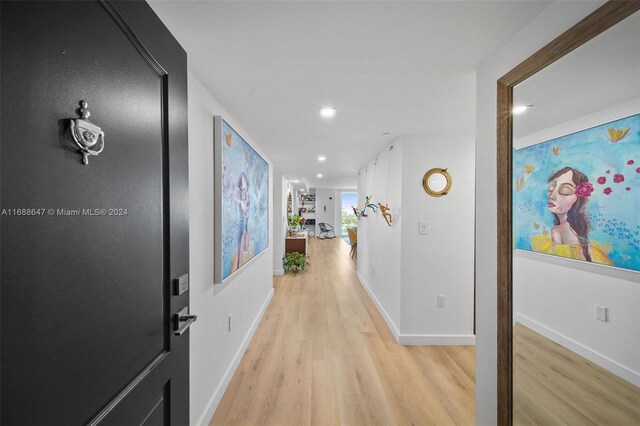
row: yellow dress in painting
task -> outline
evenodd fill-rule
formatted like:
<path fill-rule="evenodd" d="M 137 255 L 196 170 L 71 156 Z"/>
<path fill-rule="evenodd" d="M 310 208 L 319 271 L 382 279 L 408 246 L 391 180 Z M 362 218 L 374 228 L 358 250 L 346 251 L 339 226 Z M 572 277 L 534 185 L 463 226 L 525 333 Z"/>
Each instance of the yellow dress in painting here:
<path fill-rule="evenodd" d="M 538 252 L 559 256 L 572 259 L 582 260 L 586 260 L 583 253 L 582 246 L 579 244 L 556 244 L 553 242 L 550 234 L 533 235 L 531 241 L 532 250 Z M 608 250 L 604 250 L 597 242 L 591 241 L 589 247 L 590 254 L 593 262 L 608 265 L 613 265 L 613 262 L 608 258 L 607 254 Z"/>

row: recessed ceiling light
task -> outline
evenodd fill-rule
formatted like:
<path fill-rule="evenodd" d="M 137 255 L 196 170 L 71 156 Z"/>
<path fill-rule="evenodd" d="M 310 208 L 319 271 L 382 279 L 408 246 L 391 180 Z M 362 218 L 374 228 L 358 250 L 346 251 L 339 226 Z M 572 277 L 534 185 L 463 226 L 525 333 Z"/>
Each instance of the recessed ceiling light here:
<path fill-rule="evenodd" d="M 385 132 L 381 134 L 384 136 L 387 136 L 392 134 L 389 132 Z"/>
<path fill-rule="evenodd" d="M 298 183 L 299 182 L 296 178 L 296 180 L 291 181 L 294 183 Z"/>
<path fill-rule="evenodd" d="M 318 159 L 318 161 L 322 162 L 326 161 L 326 157 L 324 156 L 319 156 Z"/>
<path fill-rule="evenodd" d="M 336 113 L 336 109 L 332 107 L 322 107 L 324 108 L 320 108 L 320 114 L 322 117 L 329 118 L 334 117 Z"/>
<path fill-rule="evenodd" d="M 318 179 L 319 178 L 322 178 L 324 176 L 321 174 L 317 174 Z"/>
<path fill-rule="evenodd" d="M 513 114 L 516 115 L 524 113 L 529 107 L 530 106 L 524 105 L 517 105 L 519 106 L 514 106 L 512 110 Z"/>

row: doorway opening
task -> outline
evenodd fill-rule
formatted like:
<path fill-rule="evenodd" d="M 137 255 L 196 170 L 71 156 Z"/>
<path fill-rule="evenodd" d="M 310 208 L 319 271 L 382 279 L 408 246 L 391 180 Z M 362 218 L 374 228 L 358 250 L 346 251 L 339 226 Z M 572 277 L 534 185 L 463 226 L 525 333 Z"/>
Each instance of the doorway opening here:
<path fill-rule="evenodd" d="M 357 192 L 350 191 L 346 191 L 341 193 L 341 236 L 345 241 L 349 242 L 349 240 L 347 228 L 357 227 L 357 218 L 354 212 L 353 208 L 358 206 Z"/>

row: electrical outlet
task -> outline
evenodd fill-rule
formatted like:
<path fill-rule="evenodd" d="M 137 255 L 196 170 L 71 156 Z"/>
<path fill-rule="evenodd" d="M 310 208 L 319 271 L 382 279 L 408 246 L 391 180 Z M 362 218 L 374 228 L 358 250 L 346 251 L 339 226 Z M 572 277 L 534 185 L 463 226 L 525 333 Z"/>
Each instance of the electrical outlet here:
<path fill-rule="evenodd" d="M 427 233 L 427 223 L 425 222 L 419 222 L 419 229 L 418 231 L 420 235 L 426 235 Z"/>
<path fill-rule="evenodd" d="M 599 305 L 595 305 L 596 313 L 596 319 L 603 322 L 607 322 L 608 320 L 608 311 L 606 307 L 604 306 Z"/>
<path fill-rule="evenodd" d="M 228 317 L 228 331 L 230 332 L 232 328 L 233 322 L 233 314 L 230 314 Z"/>
<path fill-rule="evenodd" d="M 437 304 L 438 308 L 444 308 L 445 306 L 445 300 L 446 296 L 442 294 L 439 294 L 437 297 Z"/>

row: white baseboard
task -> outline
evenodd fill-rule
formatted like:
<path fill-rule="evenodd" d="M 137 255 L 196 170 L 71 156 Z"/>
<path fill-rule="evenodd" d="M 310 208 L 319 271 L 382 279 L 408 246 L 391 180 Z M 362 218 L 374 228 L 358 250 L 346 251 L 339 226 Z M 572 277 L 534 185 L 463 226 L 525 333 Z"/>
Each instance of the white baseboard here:
<path fill-rule="evenodd" d="M 395 338 L 396 342 L 400 343 L 400 334 L 399 330 L 380 302 L 377 298 L 364 279 L 360 273 L 356 270 L 356 275 L 360 283 L 365 290 L 384 319 L 391 332 Z"/>
<path fill-rule="evenodd" d="M 274 276 L 280 276 L 284 275 L 284 272 L 286 272 L 282 269 L 277 269 L 279 270 L 274 270 L 273 273 Z"/>
<path fill-rule="evenodd" d="M 360 273 L 356 271 L 356 275 L 360 283 L 365 290 L 384 319 L 395 339 L 397 343 L 408 346 L 413 345 L 425 345 L 440 346 L 449 345 L 453 346 L 468 345 L 475 345 L 476 335 L 429 335 L 401 334 L 398 328 L 368 285 Z"/>
<path fill-rule="evenodd" d="M 218 385 L 213 395 L 204 412 L 200 418 L 195 424 L 201 426 L 209 424 L 236 370 L 262 318 L 274 295 L 274 289 L 272 288 L 251 325 L 232 361 Z"/>
<path fill-rule="evenodd" d="M 581 356 L 621 378 L 635 385 L 640 387 L 640 373 L 634 371 L 583 345 L 543 325 L 538 322 L 516 312 L 515 317 L 515 321 L 520 323 L 536 332 Z"/>
<path fill-rule="evenodd" d="M 443 346 L 460 346 L 475 345 L 476 337 L 475 335 L 426 335 L 404 334 L 400 335 L 399 343 L 403 345 L 420 345 Z"/>

